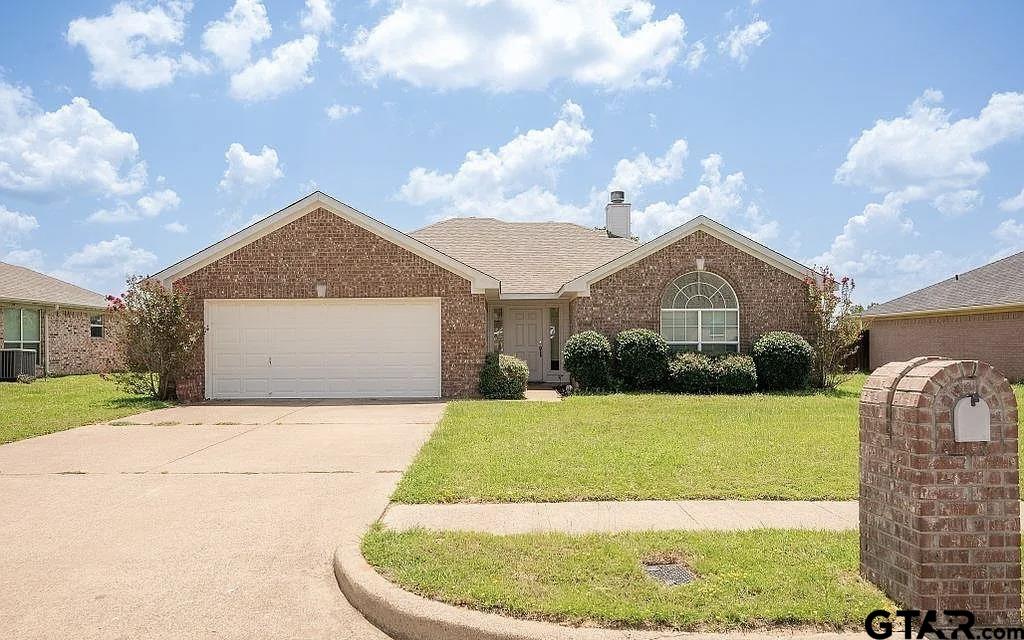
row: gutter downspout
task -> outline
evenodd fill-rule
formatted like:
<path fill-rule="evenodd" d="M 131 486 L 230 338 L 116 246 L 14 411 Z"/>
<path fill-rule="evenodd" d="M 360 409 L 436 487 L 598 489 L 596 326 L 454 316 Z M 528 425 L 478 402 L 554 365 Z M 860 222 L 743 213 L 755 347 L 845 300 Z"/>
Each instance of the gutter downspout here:
<path fill-rule="evenodd" d="M 49 312 L 44 313 L 44 323 L 43 344 L 44 356 L 43 360 L 44 366 L 44 377 L 48 377 L 50 372 L 49 361 Z M 59 311 L 59 305 L 54 305 L 54 312 L 56 315 Z"/>

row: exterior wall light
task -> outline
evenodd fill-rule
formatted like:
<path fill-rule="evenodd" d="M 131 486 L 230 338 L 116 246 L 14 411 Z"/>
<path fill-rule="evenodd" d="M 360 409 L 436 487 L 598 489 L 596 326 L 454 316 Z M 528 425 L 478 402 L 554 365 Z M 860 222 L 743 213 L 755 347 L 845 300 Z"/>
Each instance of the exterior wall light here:
<path fill-rule="evenodd" d="M 318 298 L 325 298 L 327 290 L 327 284 L 324 282 L 317 282 L 315 286 L 316 292 Z"/>

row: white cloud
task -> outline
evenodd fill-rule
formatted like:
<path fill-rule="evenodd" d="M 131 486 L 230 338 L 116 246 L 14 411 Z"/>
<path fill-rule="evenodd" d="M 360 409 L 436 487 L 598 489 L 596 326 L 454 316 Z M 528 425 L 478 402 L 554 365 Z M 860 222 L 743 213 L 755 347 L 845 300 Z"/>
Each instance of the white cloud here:
<path fill-rule="evenodd" d="M 859 214 L 852 216 L 827 250 L 813 260 L 820 264 L 829 264 L 837 271 L 854 276 L 872 294 L 881 299 L 902 293 L 948 275 L 955 269 L 966 265 L 964 259 L 937 251 L 900 254 L 899 239 L 915 231 L 915 222 L 905 213 L 911 204 L 927 202 L 946 215 L 964 214 L 982 203 L 982 194 L 974 187 L 989 171 L 989 165 L 978 156 L 994 146 L 1024 133 L 1024 93 L 995 93 L 977 116 L 953 120 L 949 111 L 938 105 L 944 100 L 941 92 L 930 88 L 909 106 L 905 115 L 888 120 L 880 119 L 855 140 L 835 175 L 836 183 L 862 187 L 883 195 L 880 201 L 868 203 Z M 897 272 L 895 278 L 885 270 L 891 265 L 908 267 L 907 272 Z M 886 252 L 877 248 L 886 245 L 890 248 Z"/>
<path fill-rule="evenodd" d="M 333 25 L 335 20 L 332 11 L 332 0 L 306 0 L 300 23 L 305 30 L 318 33 L 329 30 Z"/>
<path fill-rule="evenodd" d="M 313 78 L 309 73 L 310 68 L 317 58 L 319 39 L 313 35 L 307 35 L 301 38 L 283 44 L 275 48 L 270 57 L 264 57 L 234 74 L 230 80 L 230 94 L 236 99 L 250 102 L 271 99 L 304 85 L 313 82 Z"/>
<path fill-rule="evenodd" d="M 21 266 L 41 272 L 44 268 L 44 257 L 42 253 L 39 249 L 29 249 L 25 250 L 17 249 L 9 252 L 3 256 L 2 261 L 7 263 Z"/>
<path fill-rule="evenodd" d="M 279 165 L 277 150 L 264 145 L 259 154 L 249 154 L 241 143 L 232 143 L 225 154 L 228 166 L 219 185 L 220 189 L 226 191 L 244 190 L 257 191 L 262 190 L 284 175 Z"/>
<path fill-rule="evenodd" d="M 1024 210 L 1024 189 L 1022 189 L 1020 193 L 1015 196 L 1000 201 L 998 206 L 1002 210 L 1008 212 L 1014 212 Z"/>
<path fill-rule="evenodd" d="M 8 209 L 4 206 L 0 204 L 0 245 L 11 245 L 38 228 L 38 222 L 36 218 L 31 215 Z"/>
<path fill-rule="evenodd" d="M 122 285 L 127 276 L 143 274 L 158 261 L 156 255 L 145 249 L 135 246 L 129 237 L 115 235 L 113 239 L 87 244 L 77 251 L 67 256 L 58 270 L 53 274 L 57 277 L 101 290 L 112 290 Z"/>
<path fill-rule="evenodd" d="M 495 151 L 488 148 L 468 152 L 459 168 L 451 173 L 441 173 L 421 167 L 413 169 L 398 194 L 405 201 L 419 205 L 440 201 L 445 204 L 444 215 L 478 215 L 504 217 L 511 219 L 568 219 L 579 220 L 586 216 L 586 209 L 559 203 L 557 197 L 545 188 L 538 186 L 539 181 L 553 186 L 563 165 L 572 159 L 582 156 L 592 142 L 592 132 L 584 125 L 584 114 L 579 105 L 566 100 L 559 113 L 558 120 L 548 128 L 531 130 L 517 136 Z"/>
<path fill-rule="evenodd" d="M 270 37 L 272 30 L 265 6 L 257 0 L 237 0 L 221 20 L 213 21 L 206 26 L 202 38 L 202 47 L 216 56 L 225 68 L 235 70 L 250 63 L 252 46 Z"/>
<path fill-rule="evenodd" d="M 164 229 L 169 232 L 179 234 L 183 234 L 188 232 L 188 226 L 178 221 L 174 221 L 164 224 L 163 226 Z"/>
<path fill-rule="evenodd" d="M 87 221 L 103 223 L 116 223 L 131 222 L 143 219 L 156 217 L 164 211 L 176 209 L 180 204 L 181 200 L 177 193 L 170 189 L 162 189 L 140 197 L 133 206 L 123 202 L 111 209 L 100 209 L 89 216 Z"/>
<path fill-rule="evenodd" d="M 764 43 L 771 33 L 771 28 L 768 22 L 762 19 L 757 19 L 743 27 L 736 26 L 725 36 L 719 39 L 718 45 L 720 53 L 727 55 L 742 65 L 746 64 L 749 59 L 750 52 Z"/>
<path fill-rule="evenodd" d="M 92 79 L 100 87 L 122 86 L 134 90 L 144 90 L 167 85 L 181 72 L 203 72 L 205 66 L 187 53 L 178 54 L 185 31 L 185 17 L 191 9 L 191 1 L 168 0 L 156 4 L 145 10 L 136 4 L 121 2 L 115 5 L 109 14 L 93 18 L 77 18 L 69 23 L 66 35 L 69 44 L 83 47 L 92 65 Z"/>
<path fill-rule="evenodd" d="M 70 189 L 83 189 L 107 195 L 133 194 L 145 187 L 147 180 L 146 164 L 138 159 L 139 147 L 135 135 L 120 130 L 91 106 L 88 100 L 78 97 L 54 111 L 46 112 L 39 108 L 28 89 L 8 84 L 0 80 L 0 189 L 26 193 L 49 193 L 64 192 Z"/>
<path fill-rule="evenodd" d="M 663 156 L 651 160 L 645 153 L 641 153 L 632 159 L 621 158 L 615 166 L 612 179 L 608 185 L 608 190 L 623 190 L 632 197 L 642 192 L 645 187 L 652 184 L 665 182 L 677 179 L 683 175 L 684 163 L 688 155 L 688 146 L 686 140 L 678 139 L 670 147 Z"/>
<path fill-rule="evenodd" d="M 690 71 L 696 71 L 701 66 L 705 59 L 707 54 L 706 47 L 703 42 L 698 41 L 691 46 L 684 60 L 684 66 Z"/>
<path fill-rule="evenodd" d="M 406 0 L 398 4 L 374 27 L 361 30 L 353 42 L 342 51 L 369 79 L 392 77 L 420 86 L 448 89 L 479 86 L 496 91 L 544 88 L 555 80 L 566 79 L 578 84 L 614 90 L 666 84 L 668 68 L 677 60 L 685 32 L 684 20 L 675 12 L 660 20 L 652 20 L 654 5 L 642 0 L 613 0 L 597 3 L 581 0 L 571 0 L 557 3 L 515 0 L 465 2 L 458 0 Z"/>
<path fill-rule="evenodd" d="M 913 186 L 926 190 L 925 196 L 947 190 L 962 189 L 973 185 L 988 173 L 989 167 L 978 155 L 995 145 L 1024 133 L 1024 93 L 995 93 L 977 117 L 967 117 L 951 123 L 951 112 L 937 105 L 944 99 L 941 92 L 930 89 L 911 104 L 905 117 L 877 121 L 871 129 L 864 130 L 851 147 L 845 160 L 835 174 L 836 181 L 842 184 L 864 187 L 876 192 L 888 192 Z"/>
<path fill-rule="evenodd" d="M 324 110 L 330 120 L 335 121 L 359 114 L 361 111 L 361 106 L 352 105 L 332 104 Z"/>
<path fill-rule="evenodd" d="M 943 193 L 933 199 L 932 203 L 937 210 L 946 215 L 953 216 L 961 215 L 974 209 L 982 203 L 983 198 L 981 193 L 976 190 L 965 189 L 961 190 Z"/>
<path fill-rule="evenodd" d="M 717 154 L 711 154 L 701 161 L 703 171 L 698 186 L 674 203 L 663 201 L 655 202 L 635 211 L 633 217 L 634 231 L 642 238 L 651 238 L 680 225 L 694 217 L 702 214 L 764 239 L 777 233 L 777 224 L 765 220 L 757 206 L 747 204 L 743 198 L 747 188 L 744 174 L 740 171 L 722 177 L 723 158 Z M 752 229 L 744 229 L 743 224 L 752 224 Z"/>

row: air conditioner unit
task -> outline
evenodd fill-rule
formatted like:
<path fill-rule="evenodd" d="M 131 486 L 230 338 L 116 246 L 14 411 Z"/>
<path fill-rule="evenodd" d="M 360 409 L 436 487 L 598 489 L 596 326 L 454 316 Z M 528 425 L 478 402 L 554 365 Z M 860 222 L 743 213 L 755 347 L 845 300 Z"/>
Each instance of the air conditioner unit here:
<path fill-rule="evenodd" d="M 0 380 L 5 381 L 16 381 L 20 375 L 36 376 L 36 351 L 29 349 L 0 349 Z"/>

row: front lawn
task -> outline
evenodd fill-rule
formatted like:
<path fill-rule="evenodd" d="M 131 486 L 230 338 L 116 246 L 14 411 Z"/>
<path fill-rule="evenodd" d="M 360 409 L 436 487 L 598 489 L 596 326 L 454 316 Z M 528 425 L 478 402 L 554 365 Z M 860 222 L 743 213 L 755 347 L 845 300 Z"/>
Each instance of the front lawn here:
<path fill-rule="evenodd" d="M 377 527 L 363 539 L 363 554 L 381 573 L 404 588 L 427 597 L 484 610 L 575 625 L 715 631 L 785 626 L 859 630 L 867 613 L 875 609 L 893 609 L 892 603 L 858 575 L 858 537 L 856 532 L 765 530 L 738 532 L 671 532 L 592 535 L 538 534 L 499 536 L 486 534 L 424 531 L 394 532 Z M 691 584 L 669 587 L 656 582 L 642 570 L 641 561 L 683 560 L 699 577 Z"/>
<path fill-rule="evenodd" d="M 575 396 L 558 403 L 475 401 L 452 403 L 436 431 L 401 482 L 392 500 L 411 503 L 475 501 L 560 501 L 614 499 L 853 499 L 857 497 L 858 433 L 858 396 L 865 377 L 857 376 L 833 394 L 712 396 L 648 395 Z"/>
<path fill-rule="evenodd" d="M 41 378 L 30 384 L 0 382 L 0 444 L 88 424 L 106 421 L 149 410 L 165 407 L 167 403 L 144 397 L 126 394 L 111 381 L 94 374 L 53 378 Z"/>

